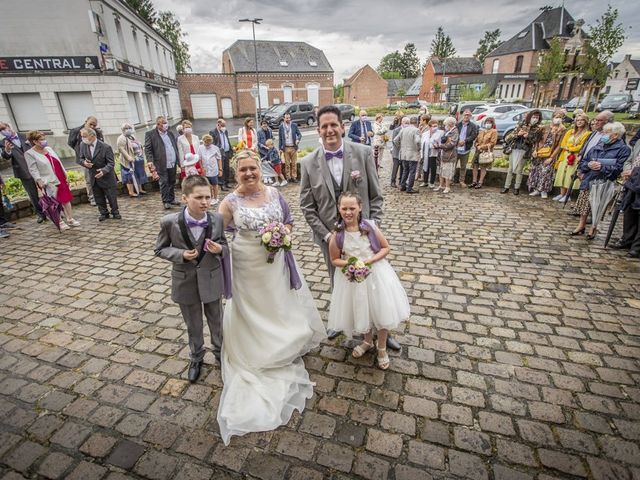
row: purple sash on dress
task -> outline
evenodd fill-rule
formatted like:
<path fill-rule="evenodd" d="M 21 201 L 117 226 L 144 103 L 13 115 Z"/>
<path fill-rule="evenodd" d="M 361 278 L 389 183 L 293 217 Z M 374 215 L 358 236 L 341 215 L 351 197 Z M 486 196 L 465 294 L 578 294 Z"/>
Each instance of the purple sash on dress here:
<path fill-rule="evenodd" d="M 221 262 L 223 281 L 223 295 L 226 300 L 232 298 L 232 285 L 231 262 L 231 258 L 228 252 L 227 254 L 220 257 Z"/>
<path fill-rule="evenodd" d="M 290 289 L 301 289 L 302 283 L 296 268 L 293 253 L 290 251 L 284 251 L 284 257 L 285 263 L 289 269 Z M 291 215 L 289 207 L 283 196 L 279 193 L 279 200 L 281 208 L 283 212 L 283 223 L 287 225 L 293 225 L 293 219 Z"/>
<path fill-rule="evenodd" d="M 372 251 L 376 254 L 381 250 L 381 246 L 378 238 L 375 232 L 375 228 L 369 220 L 362 220 L 359 226 L 360 230 L 367 234 Z M 342 252 L 344 244 L 345 232 L 344 224 L 340 221 L 340 228 L 336 234 L 336 243 L 339 248 Z"/>

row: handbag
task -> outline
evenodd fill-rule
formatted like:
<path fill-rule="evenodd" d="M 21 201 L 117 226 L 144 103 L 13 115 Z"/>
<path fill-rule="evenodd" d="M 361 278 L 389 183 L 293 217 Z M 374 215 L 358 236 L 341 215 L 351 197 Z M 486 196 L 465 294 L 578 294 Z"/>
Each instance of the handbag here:
<path fill-rule="evenodd" d="M 543 147 L 537 149 L 536 152 L 536 157 L 539 158 L 546 158 L 550 157 L 552 152 L 551 147 L 547 146 L 543 146 Z"/>
<path fill-rule="evenodd" d="M 493 164 L 494 158 L 493 153 L 489 151 L 485 152 L 481 152 L 479 156 L 478 163 L 481 165 L 489 165 Z"/>

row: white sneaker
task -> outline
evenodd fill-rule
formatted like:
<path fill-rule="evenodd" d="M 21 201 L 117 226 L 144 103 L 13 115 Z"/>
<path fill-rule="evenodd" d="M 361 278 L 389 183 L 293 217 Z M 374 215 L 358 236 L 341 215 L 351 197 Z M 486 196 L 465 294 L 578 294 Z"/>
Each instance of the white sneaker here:
<path fill-rule="evenodd" d="M 563 198 L 562 194 L 560 194 L 556 196 L 551 200 L 555 201 L 559 201 Z"/>
<path fill-rule="evenodd" d="M 434 192 L 437 192 L 441 190 L 442 188 L 441 186 L 437 186 L 434 190 Z"/>
<path fill-rule="evenodd" d="M 429 188 L 434 189 L 436 187 L 435 184 L 429 184 Z"/>
<path fill-rule="evenodd" d="M 68 224 L 61 220 L 60 223 L 60 230 L 62 231 L 69 230 L 70 228 Z"/>
<path fill-rule="evenodd" d="M 445 188 L 442 193 L 445 194 L 446 194 L 450 193 L 450 189 L 446 188 Z"/>
<path fill-rule="evenodd" d="M 531 192 L 530 191 L 529 196 L 536 196 L 540 195 L 540 192 L 536 190 L 535 190 Z"/>
<path fill-rule="evenodd" d="M 428 186 L 428 184 L 423 182 L 418 186 L 420 187 L 424 187 Z"/>
<path fill-rule="evenodd" d="M 560 203 L 564 203 L 566 200 L 566 196 L 560 196 L 560 197 L 557 201 Z"/>
<path fill-rule="evenodd" d="M 547 199 L 548 197 L 548 196 L 547 192 L 541 192 L 540 196 L 542 197 L 540 198 Z"/>
<path fill-rule="evenodd" d="M 68 221 L 68 225 L 71 227 L 79 227 L 81 225 L 80 222 L 74 219 Z"/>
<path fill-rule="evenodd" d="M 276 181 L 276 182 L 273 183 L 274 188 L 275 187 L 279 187 L 280 185 L 280 183 Z"/>
<path fill-rule="evenodd" d="M 285 186 L 288 184 L 287 180 L 283 180 L 280 184 L 280 186 L 284 187 Z"/>

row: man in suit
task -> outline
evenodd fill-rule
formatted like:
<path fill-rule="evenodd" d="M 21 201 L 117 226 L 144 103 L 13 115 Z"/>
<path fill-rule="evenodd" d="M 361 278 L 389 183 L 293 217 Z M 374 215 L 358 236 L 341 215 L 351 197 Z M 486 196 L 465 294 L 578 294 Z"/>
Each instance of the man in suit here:
<path fill-rule="evenodd" d="M 283 122 L 279 128 L 279 151 L 284 158 L 285 170 L 284 175 L 287 182 L 297 183 L 297 154 L 298 146 L 302 136 L 296 123 L 291 121 L 291 117 L 290 113 L 285 113 Z"/>
<path fill-rule="evenodd" d="M 198 379 L 205 354 L 203 328 L 203 310 L 210 330 L 214 356 L 220 361 L 222 341 L 222 320 L 220 300 L 223 294 L 223 276 L 222 259 L 228 255 L 227 241 L 224 232 L 223 219 L 221 215 L 207 212 L 211 198 L 210 185 L 204 176 L 191 176 L 182 181 L 182 198 L 187 206 L 178 213 L 169 214 L 163 218 L 155 247 L 155 255 L 173 263 L 172 275 L 171 299 L 178 304 L 187 328 L 191 362 L 188 372 L 188 379 L 192 384 Z"/>
<path fill-rule="evenodd" d="M 302 212 L 313 233 L 314 242 L 321 248 L 330 278 L 333 283 L 334 268 L 331 262 L 329 251 L 329 242 L 333 229 L 338 218 L 337 201 L 342 192 L 348 190 L 357 192 L 362 200 L 362 216 L 379 224 L 382 218 L 383 196 L 373 161 L 371 148 L 349 142 L 343 142 L 344 127 L 342 123 L 340 110 L 332 105 L 321 107 L 318 113 L 318 132 L 323 145 L 301 160 L 301 168 L 300 203 Z M 397 350 L 401 347 L 396 340 L 389 336 L 388 347 Z M 328 338 L 335 338 L 340 332 L 329 331 Z"/>
<path fill-rule="evenodd" d="M 352 122 L 348 135 L 353 142 L 371 146 L 372 138 L 374 134 L 371 122 L 368 119 L 366 110 L 361 110 L 359 114 L 359 120 Z"/>
<path fill-rule="evenodd" d="M 471 121 L 472 112 L 468 109 L 465 109 L 462 115 L 462 119 L 457 125 L 459 135 L 459 139 L 457 147 L 457 158 L 460 164 L 459 177 L 459 185 L 465 187 L 466 185 L 465 181 L 466 179 L 467 166 L 470 152 L 477 137 L 479 132 L 478 126 Z"/>
<path fill-rule="evenodd" d="M 226 121 L 220 118 L 217 122 L 216 128 L 209 132 L 213 139 L 215 145 L 219 148 L 222 155 L 222 170 L 219 175 L 219 185 L 221 186 L 221 190 L 225 191 L 231 188 L 229 184 L 230 180 L 230 160 L 233 156 L 233 151 L 226 126 Z"/>
<path fill-rule="evenodd" d="M 71 129 L 68 136 L 68 145 L 75 151 L 76 157 L 76 162 L 78 162 L 80 155 L 80 149 L 82 144 L 80 131 L 84 128 L 88 128 L 93 129 L 96 133 L 97 139 L 104 142 L 104 137 L 102 132 L 98 127 L 98 119 L 94 116 L 89 116 L 81 126 Z M 95 201 L 91 183 L 88 176 L 89 172 L 88 170 L 84 170 L 87 195 L 92 206 L 97 206 Z"/>
<path fill-rule="evenodd" d="M 273 134 L 268 124 L 264 119 L 261 123 L 261 128 L 257 130 L 258 140 L 258 149 L 261 159 L 267 156 L 269 149 L 266 145 L 266 141 L 270 139 L 273 140 Z"/>
<path fill-rule="evenodd" d="M 0 122 L 0 134 L 2 137 L 2 157 L 11 161 L 14 177 L 20 179 L 23 186 L 37 215 L 37 222 L 41 223 L 46 220 L 39 203 L 39 199 L 37 186 L 28 169 L 24 154 L 31 146 L 24 135 L 15 132 L 8 123 Z"/>
<path fill-rule="evenodd" d="M 399 123 L 396 127 L 392 129 L 392 144 L 391 151 L 393 164 L 392 169 L 390 187 L 397 188 L 396 178 L 400 181 L 402 177 L 403 173 L 403 166 L 399 156 L 400 151 L 399 144 L 396 144 L 395 140 L 397 136 L 401 133 L 403 126 L 402 128 L 401 118 Z"/>
<path fill-rule="evenodd" d="M 96 132 L 92 129 L 88 128 L 84 128 L 80 130 L 81 136 L 80 159 L 76 162 L 87 170 L 90 183 L 93 190 L 96 203 L 100 212 L 99 221 L 103 221 L 109 218 L 110 213 L 114 219 L 121 219 L 117 201 L 117 181 L 115 173 L 115 165 L 113 151 L 111 146 L 97 139 Z M 106 207 L 108 202 L 110 210 Z"/>
<path fill-rule="evenodd" d="M 178 149 L 175 135 L 170 131 L 168 122 L 164 116 L 158 116 L 156 120 L 156 128 L 145 133 L 145 144 L 144 148 L 147 161 L 152 162 L 159 177 L 159 182 L 162 201 L 165 209 L 171 209 L 173 205 L 181 204 L 176 200 L 175 195 L 176 172 L 179 161 Z"/>
<path fill-rule="evenodd" d="M 421 136 L 417 126 L 417 117 L 409 118 L 405 116 L 402 120 L 402 128 L 399 134 L 394 136 L 393 142 L 395 147 L 399 149 L 398 157 L 402 164 L 402 172 L 400 180 L 400 190 L 412 194 L 417 192 L 413 187 L 416 174 L 416 170 L 420 156 Z"/>

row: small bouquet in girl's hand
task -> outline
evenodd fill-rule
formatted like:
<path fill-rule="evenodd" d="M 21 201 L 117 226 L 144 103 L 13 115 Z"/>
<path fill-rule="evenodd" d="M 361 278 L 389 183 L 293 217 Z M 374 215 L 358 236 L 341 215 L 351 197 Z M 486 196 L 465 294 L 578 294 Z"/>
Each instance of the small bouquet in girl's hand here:
<path fill-rule="evenodd" d="M 289 251 L 291 248 L 291 241 L 290 230 L 283 223 L 277 222 L 272 222 L 265 225 L 259 230 L 259 233 L 261 243 L 269 253 L 267 257 L 267 263 L 273 263 L 275 258 L 276 253 L 280 250 Z"/>
<path fill-rule="evenodd" d="M 351 257 L 347 260 L 347 264 L 343 267 L 342 266 L 342 271 L 350 282 L 354 282 L 361 283 L 370 275 L 371 271 L 371 265 L 362 261 L 355 257 Z"/>

